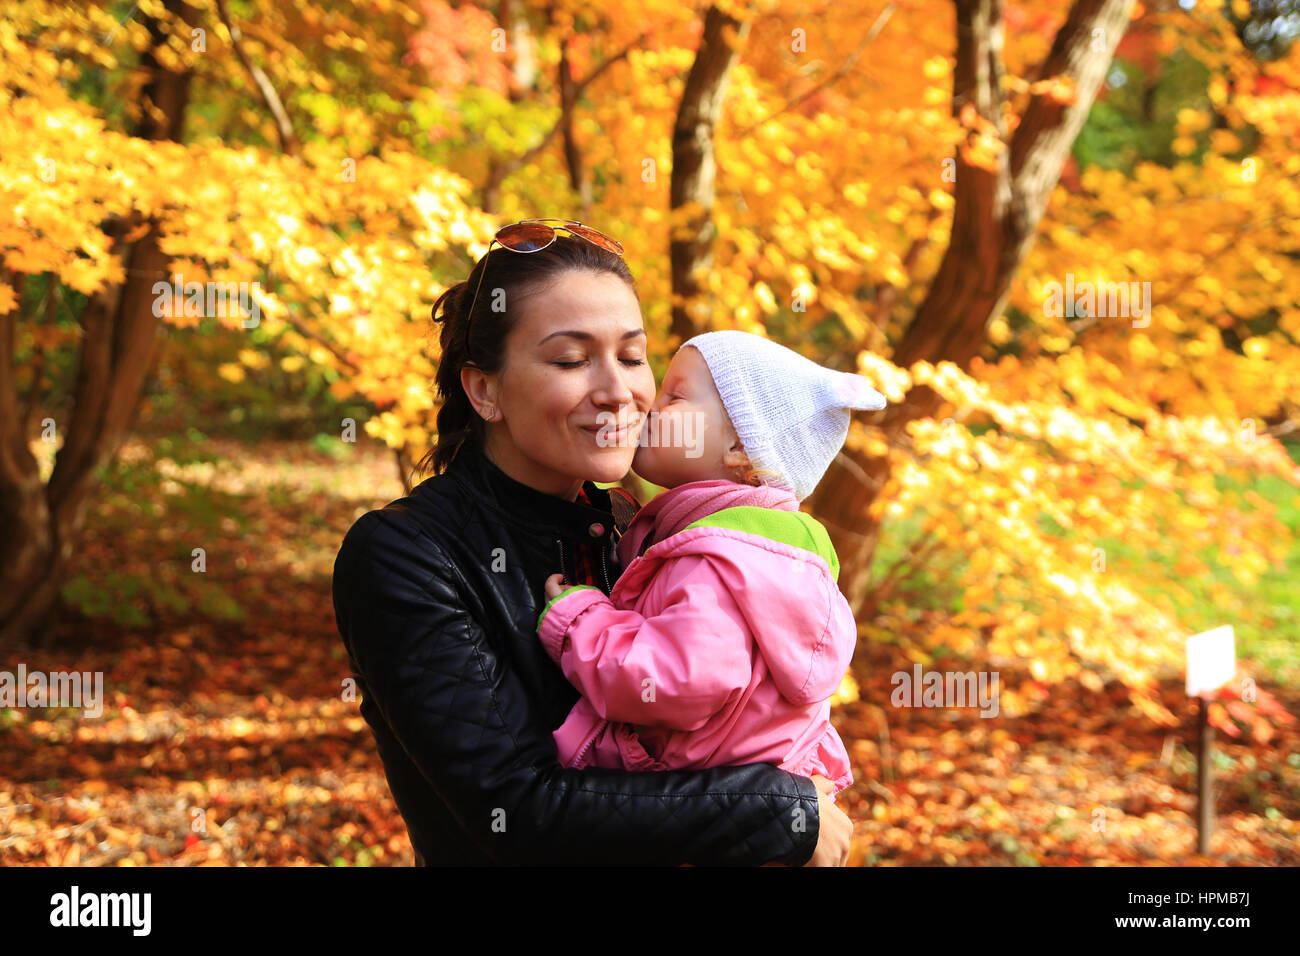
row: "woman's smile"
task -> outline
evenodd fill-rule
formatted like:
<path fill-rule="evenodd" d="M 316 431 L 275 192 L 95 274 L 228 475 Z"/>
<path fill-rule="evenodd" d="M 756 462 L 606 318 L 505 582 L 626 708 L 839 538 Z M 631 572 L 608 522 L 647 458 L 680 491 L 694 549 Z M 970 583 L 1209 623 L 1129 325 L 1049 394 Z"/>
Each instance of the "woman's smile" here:
<path fill-rule="evenodd" d="M 615 428 L 615 421 L 612 415 L 606 416 L 611 420 L 588 426 L 582 426 L 582 430 L 594 436 L 601 445 L 622 446 L 634 429 L 639 431 L 641 425 L 644 419 L 640 414 L 636 414 L 630 419 Z"/>

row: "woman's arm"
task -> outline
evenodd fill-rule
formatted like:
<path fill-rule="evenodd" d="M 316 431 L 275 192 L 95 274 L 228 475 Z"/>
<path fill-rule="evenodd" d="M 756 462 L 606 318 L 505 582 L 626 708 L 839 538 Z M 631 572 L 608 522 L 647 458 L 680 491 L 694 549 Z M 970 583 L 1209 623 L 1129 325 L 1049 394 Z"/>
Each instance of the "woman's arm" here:
<path fill-rule="evenodd" d="M 459 573 L 437 544 L 423 536 L 417 538 L 385 512 L 373 512 L 358 521 L 346 537 L 335 565 L 334 590 L 337 619 L 355 671 L 362 677 L 380 717 L 474 843 L 500 863 L 762 864 L 769 861 L 801 866 L 819 849 L 819 795 L 811 781 L 763 764 L 703 771 L 636 774 L 610 770 L 570 770 L 557 765 L 554 742 L 519 678 L 499 658 L 458 595 Z"/>

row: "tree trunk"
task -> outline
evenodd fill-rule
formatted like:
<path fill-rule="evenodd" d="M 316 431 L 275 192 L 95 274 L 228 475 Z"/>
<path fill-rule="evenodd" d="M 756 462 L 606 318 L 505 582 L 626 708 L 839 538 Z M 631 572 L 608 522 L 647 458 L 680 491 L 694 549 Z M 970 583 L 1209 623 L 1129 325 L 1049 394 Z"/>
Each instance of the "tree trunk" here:
<path fill-rule="evenodd" d="M 136 223 L 119 219 L 105 227 L 114 253 L 122 255 L 128 279 L 93 295 L 81 318 L 84 333 L 71 414 L 48 486 L 41 483 L 37 464 L 27 446 L 26 423 L 18 413 L 12 321 L 0 326 L 0 510 L 0 525 L 6 529 L 0 549 L 0 645 L 36 644 L 46 635 L 99 469 L 111 462 L 135 417 L 153 358 L 160 319 L 153 314 L 153 284 L 167 274 L 168 259 L 161 251 L 153 229 L 129 246 L 123 238 Z M 149 75 L 135 135 L 147 140 L 180 140 L 190 74 L 169 72 L 160 65 L 153 52 L 168 39 L 157 20 L 148 19 L 151 47 L 141 57 L 141 68 Z M 197 12 L 180 0 L 167 0 L 166 8 L 188 23 L 197 23 Z"/>
<path fill-rule="evenodd" d="M 573 117 L 578 95 L 577 84 L 572 75 L 567 45 L 562 45 L 558 74 L 558 82 L 562 106 L 560 123 L 563 146 L 571 187 L 579 197 L 581 210 L 580 219 L 585 222 L 589 217 L 593 197 L 591 182 L 586 170 L 583 156 L 574 131 Z"/>
<path fill-rule="evenodd" d="M 528 95 L 535 94 L 538 75 L 526 7 L 518 0 L 501 0 L 498 10 L 498 21 L 506 32 L 512 77 L 507 95 L 511 104 L 522 102 Z M 484 186 L 481 192 L 481 206 L 485 212 L 494 214 L 500 211 L 502 186 L 505 178 L 518 166 L 507 160 L 494 157 L 489 160 Z"/>
<path fill-rule="evenodd" d="M 1033 244 L 1036 228 L 1129 21 L 1134 0 L 1076 0 L 1038 72 L 1037 80 L 1064 78 L 1073 82 L 1074 96 L 1062 98 L 1059 92 L 1046 86 L 1033 93 L 1009 142 L 1002 121 L 1002 0 L 956 0 L 958 37 L 952 107 L 954 117 L 967 113 L 970 141 L 978 135 L 974 126 L 981 122 L 996 132 L 1007 147 L 992 163 L 974 163 L 964 148 L 957 152 L 954 216 L 948 246 L 933 282 L 894 352 L 893 362 L 904 369 L 918 361 L 950 361 L 966 370 L 985 343 L 988 324 L 1002 312 L 1013 276 Z M 865 512 L 889 477 L 888 460 L 868 458 L 844 449 L 849 465 L 836 460 L 808 504 L 826 524 L 841 560 L 840 585 L 855 612 L 861 608 L 871 586 L 870 570 L 879 530 Z M 904 428 L 910 420 L 933 416 L 943 402 L 929 387 L 912 388 L 904 401 L 863 420 L 880 426 L 891 446 L 905 440 Z"/>
<path fill-rule="evenodd" d="M 0 536 L 0 621 L 6 621 L 20 601 L 28 598 L 39 585 L 52 550 L 51 527 L 44 486 L 40 479 L 38 464 L 29 449 L 26 433 L 27 418 L 21 413 L 15 373 L 16 323 L 18 312 L 14 310 L 0 317 L 0 528 L 5 530 Z M 22 275 L 14 283 L 21 289 Z"/>
<path fill-rule="evenodd" d="M 673 162 L 670 191 L 670 207 L 673 211 L 670 253 L 672 284 L 672 334 L 683 341 L 695 334 L 697 328 L 689 309 L 701 290 L 701 275 L 712 266 L 712 246 L 717 231 L 711 216 L 715 195 L 716 172 L 714 134 L 724 98 L 728 78 L 750 26 L 712 7 L 708 10 L 696 58 L 688 75 L 675 124 L 672 147 Z M 693 207 L 688 219 L 680 219 L 676 213 L 690 203 Z"/>

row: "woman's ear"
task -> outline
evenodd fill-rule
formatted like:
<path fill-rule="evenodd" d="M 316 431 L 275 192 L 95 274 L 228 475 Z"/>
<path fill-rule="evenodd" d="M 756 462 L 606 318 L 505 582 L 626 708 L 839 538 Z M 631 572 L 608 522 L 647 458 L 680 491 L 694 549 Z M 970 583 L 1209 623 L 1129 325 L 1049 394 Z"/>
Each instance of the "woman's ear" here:
<path fill-rule="evenodd" d="M 487 373 L 467 363 L 461 367 L 460 373 L 462 386 L 476 412 L 489 418 L 497 412 L 499 385 L 496 375 Z"/>

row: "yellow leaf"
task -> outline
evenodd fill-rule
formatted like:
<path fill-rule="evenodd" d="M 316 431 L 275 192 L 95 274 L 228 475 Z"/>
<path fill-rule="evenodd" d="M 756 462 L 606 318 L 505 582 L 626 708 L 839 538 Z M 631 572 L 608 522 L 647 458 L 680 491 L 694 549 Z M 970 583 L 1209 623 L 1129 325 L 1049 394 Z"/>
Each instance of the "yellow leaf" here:
<path fill-rule="evenodd" d="M 1254 336 L 1245 340 L 1242 346 L 1244 354 L 1252 358 L 1263 358 L 1268 354 L 1270 343 L 1266 338 L 1259 336 Z"/>
<path fill-rule="evenodd" d="M 239 352 L 238 357 L 241 363 L 253 369 L 259 369 L 267 367 L 270 363 L 270 359 L 264 353 L 249 349 L 244 349 Z"/>

